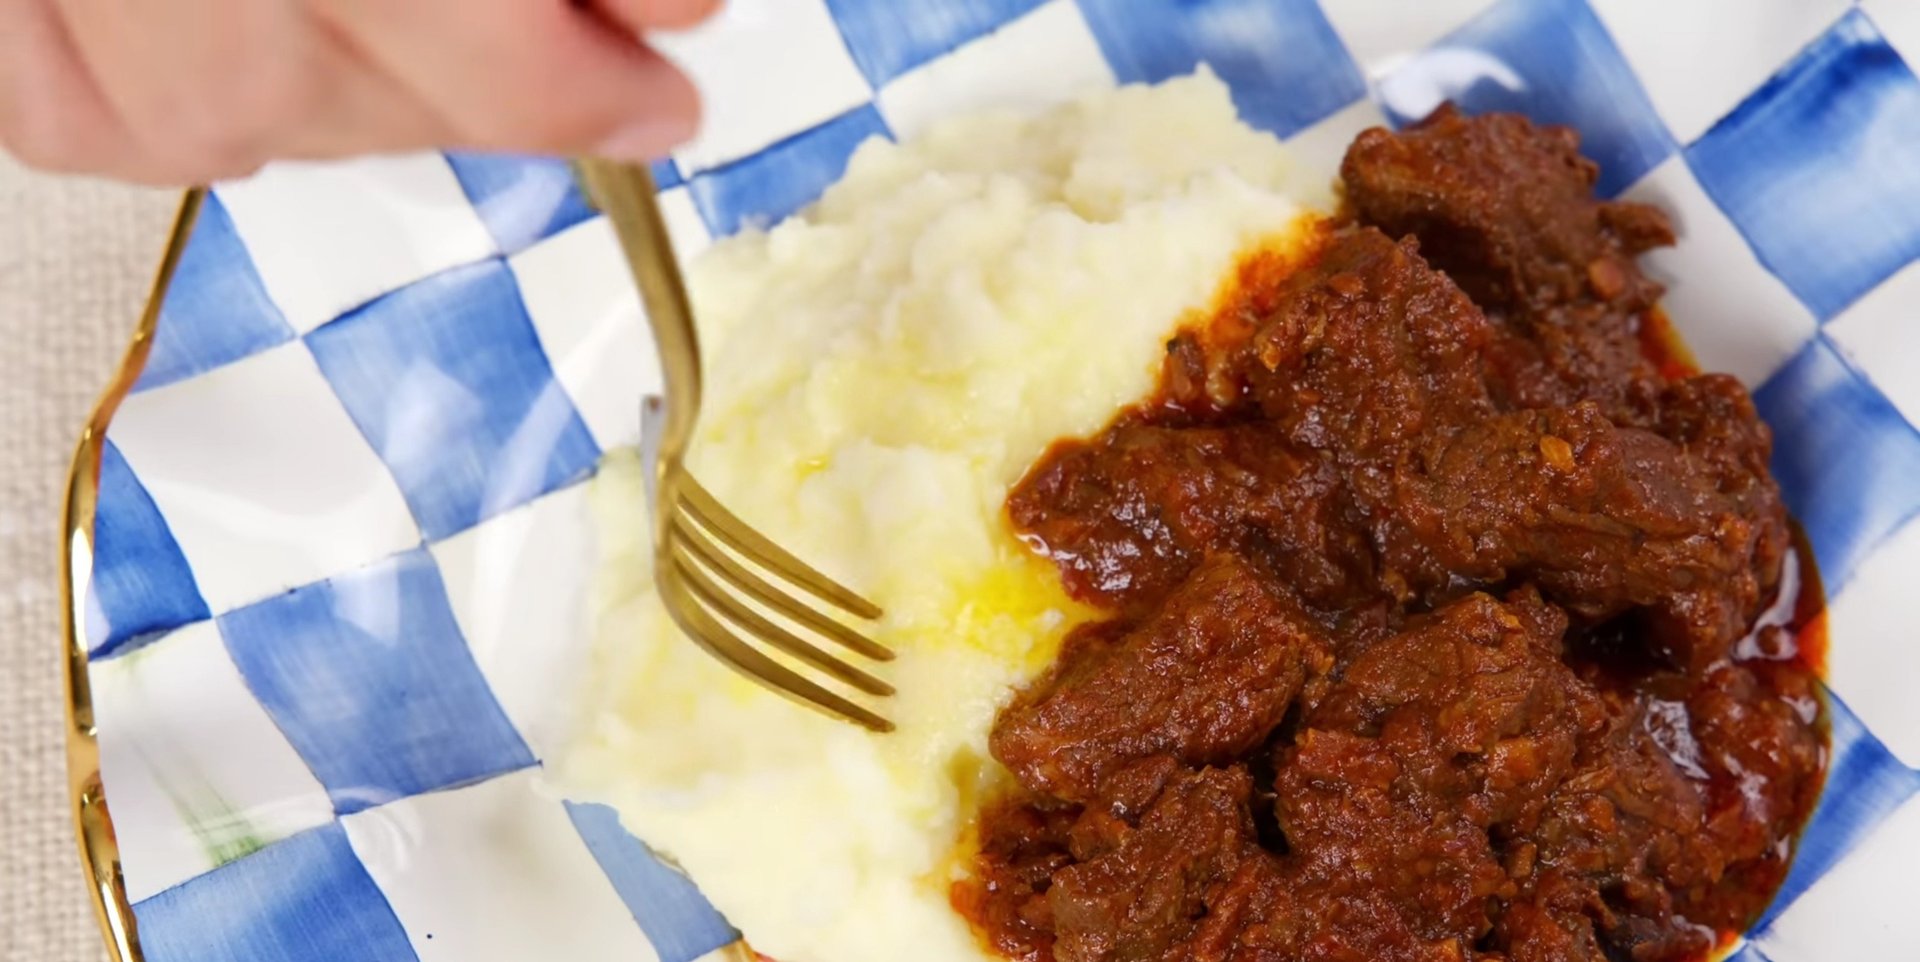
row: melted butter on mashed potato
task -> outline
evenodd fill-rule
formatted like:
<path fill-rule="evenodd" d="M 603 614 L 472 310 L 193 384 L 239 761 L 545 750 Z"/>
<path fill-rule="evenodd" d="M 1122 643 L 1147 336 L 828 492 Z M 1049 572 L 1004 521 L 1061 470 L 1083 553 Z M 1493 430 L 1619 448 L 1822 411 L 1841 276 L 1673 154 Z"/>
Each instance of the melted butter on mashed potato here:
<path fill-rule="evenodd" d="M 708 366 L 707 396 L 690 464 L 706 485 L 747 521 L 886 609 L 873 634 L 899 657 L 878 670 L 900 693 L 880 705 L 899 730 L 880 737 L 795 706 L 732 672 L 677 635 L 651 587 L 640 467 L 631 455 L 608 462 L 594 493 L 601 530 L 618 535 L 605 548 L 594 681 L 584 728 L 557 775 L 567 794 L 614 805 L 627 828 L 679 863 L 759 951 L 784 962 L 937 962 L 991 958 L 947 900 L 978 800 L 1002 775 L 985 748 L 991 720 L 1014 688 L 1049 663 L 1064 632 L 1087 614 L 1062 595 L 1055 572 L 1015 540 L 1002 509 L 1009 488 L 1054 439 L 1091 434 L 1154 387 L 1167 335 L 1216 295 L 1242 252 L 1302 239 L 1310 212 L 1329 201 L 1329 179 L 1298 171 L 1278 142 L 1239 123 L 1222 83 L 1206 73 L 1160 85 L 1103 91 L 1040 114 L 988 113 L 956 118 L 905 144 L 867 143 L 817 205 L 767 232 L 749 232 L 718 243 L 693 265 L 690 280 Z"/>

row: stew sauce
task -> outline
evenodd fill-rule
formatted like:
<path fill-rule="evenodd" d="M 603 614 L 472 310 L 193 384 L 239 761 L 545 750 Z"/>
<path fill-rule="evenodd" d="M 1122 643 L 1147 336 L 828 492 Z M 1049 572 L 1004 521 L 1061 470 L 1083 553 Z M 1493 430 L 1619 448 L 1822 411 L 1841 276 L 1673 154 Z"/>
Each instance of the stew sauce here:
<path fill-rule="evenodd" d="M 981 851 L 952 898 L 997 952 L 1013 959 L 1067 962 L 1391 962 L 1698 959 L 1763 908 L 1787 870 L 1794 836 L 1821 786 L 1825 753 L 1808 627 L 1817 621 L 1818 589 L 1767 469 L 1771 435 L 1735 379 L 1698 372 L 1672 350 L 1637 254 L 1673 242 L 1666 217 L 1651 206 L 1594 199 L 1595 170 L 1570 132 L 1501 114 L 1468 119 L 1446 108 L 1409 131 L 1361 133 L 1341 167 L 1350 211 L 1302 260 L 1250 259 L 1217 317 L 1170 342 L 1160 392 L 1094 438 L 1056 444 L 1012 492 L 1007 509 L 1018 532 L 1056 564 L 1070 592 L 1110 613 L 1071 636 L 1054 668 L 999 714 L 990 745 L 1021 786 L 981 815 Z"/>

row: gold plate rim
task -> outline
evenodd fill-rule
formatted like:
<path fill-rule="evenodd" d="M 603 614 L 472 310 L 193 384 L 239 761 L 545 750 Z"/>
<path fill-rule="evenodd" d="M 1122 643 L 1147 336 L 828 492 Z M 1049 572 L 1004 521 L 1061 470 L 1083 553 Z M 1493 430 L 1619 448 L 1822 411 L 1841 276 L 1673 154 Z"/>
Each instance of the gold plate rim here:
<path fill-rule="evenodd" d="M 145 304 L 119 364 L 85 420 L 68 472 L 63 507 L 60 573 L 69 801 L 77 846 L 100 933 L 113 962 L 145 962 L 123 874 L 119 849 L 103 785 L 88 669 L 83 588 L 91 582 L 96 514 L 104 440 L 112 417 L 145 368 L 165 297 L 206 197 L 206 188 L 196 187 L 183 192 Z M 725 962 L 752 962 L 759 957 L 741 940 L 718 951 Z"/>
<path fill-rule="evenodd" d="M 119 850 L 102 784 L 85 640 L 84 587 L 92 581 L 93 535 L 105 434 L 113 415 L 145 367 L 165 296 L 205 197 L 205 188 L 192 188 L 182 196 L 145 305 L 118 366 L 86 419 L 68 473 L 63 508 L 60 585 L 66 713 L 66 746 L 70 805 L 78 849 L 101 934 L 115 962 L 143 962 L 136 924 L 122 874 Z"/>

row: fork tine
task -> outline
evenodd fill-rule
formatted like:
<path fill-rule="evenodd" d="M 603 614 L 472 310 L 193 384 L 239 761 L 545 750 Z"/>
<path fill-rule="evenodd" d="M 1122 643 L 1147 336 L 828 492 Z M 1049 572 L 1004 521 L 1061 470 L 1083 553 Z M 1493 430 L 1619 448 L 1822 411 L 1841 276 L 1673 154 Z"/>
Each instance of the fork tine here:
<path fill-rule="evenodd" d="M 689 472 L 681 471 L 675 483 L 689 514 L 720 541 L 744 555 L 751 557 L 823 600 L 864 619 L 878 619 L 882 613 L 880 608 L 811 567 L 739 519 L 698 483 Z"/>
<path fill-rule="evenodd" d="M 695 642 L 728 665 L 783 694 L 826 713 L 858 724 L 878 733 L 892 732 L 895 727 L 890 721 L 798 674 L 740 639 L 724 627 L 692 594 L 679 576 L 677 567 L 660 571 L 661 584 L 667 595 L 665 607 L 674 620 Z"/>
<path fill-rule="evenodd" d="M 680 570 L 689 591 L 724 620 L 734 622 L 751 637 L 756 637 L 827 672 L 839 680 L 870 694 L 889 697 L 896 690 L 884 681 L 839 660 L 729 597 L 702 572 L 682 543 L 676 542 L 673 561 Z"/>
<path fill-rule="evenodd" d="M 894 728 L 886 719 L 814 683 L 736 635 L 729 625 L 831 674 L 852 687 L 876 695 L 893 693 L 885 683 L 841 662 L 749 608 L 745 599 L 721 588 L 721 581 L 760 601 L 769 610 L 869 657 L 888 660 L 892 653 L 789 595 L 801 589 L 860 618 L 876 619 L 881 609 L 823 575 L 742 522 L 687 473 L 681 456 L 692 435 L 700 403 L 701 366 L 698 337 L 684 283 L 648 167 L 585 157 L 576 163 L 576 176 L 592 203 L 607 213 L 642 301 L 659 355 L 667 402 L 655 410 L 658 429 L 642 434 L 651 468 L 648 495 L 654 506 L 655 578 L 665 607 L 683 631 L 712 655 L 760 683 L 829 714 L 883 733 Z M 728 557 L 721 544 L 776 581 L 771 584 Z"/>
<path fill-rule="evenodd" d="M 669 535 L 672 542 L 684 546 L 701 562 L 722 579 L 770 608 L 850 649 L 874 659 L 884 661 L 894 658 L 890 650 L 866 638 L 856 631 L 782 592 L 711 544 L 700 528 L 684 522 L 684 515 L 676 513 L 670 523 Z"/>

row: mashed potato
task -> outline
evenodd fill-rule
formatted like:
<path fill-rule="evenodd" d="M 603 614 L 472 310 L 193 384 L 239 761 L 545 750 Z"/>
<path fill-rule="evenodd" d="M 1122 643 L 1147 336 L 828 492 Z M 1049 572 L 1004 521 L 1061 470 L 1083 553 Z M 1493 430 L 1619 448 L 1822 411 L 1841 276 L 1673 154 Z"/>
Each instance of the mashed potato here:
<path fill-rule="evenodd" d="M 627 828 L 676 860 L 760 951 L 786 962 L 942 962 L 988 958 L 946 897 L 966 854 L 965 831 L 980 797 L 1000 776 L 984 745 L 992 717 L 1014 687 L 1050 661 L 1061 635 L 1084 614 L 1061 594 L 1055 573 L 1016 542 L 1002 514 L 1007 490 L 1054 439 L 1094 432 L 1154 385 L 1165 340 L 1184 316 L 1207 306 L 1242 251 L 1304 236 L 1303 217 L 1327 201 L 1330 178 L 1297 172 L 1279 143 L 1238 123 L 1224 85 L 1205 73 L 1157 86 L 1104 91 L 1036 116 L 997 112 L 955 119 L 904 145 L 873 141 L 856 152 L 843 180 L 800 217 L 718 243 L 694 265 L 690 276 L 710 377 L 691 467 L 744 519 L 885 608 L 874 637 L 900 654 L 878 670 L 900 693 L 879 706 L 899 727 L 883 737 L 802 709 L 734 674 L 677 635 L 650 586 L 640 470 L 632 456 L 611 461 L 596 486 L 603 531 L 633 536 L 608 544 L 590 718 L 557 775 L 565 792 L 616 806 Z"/>

